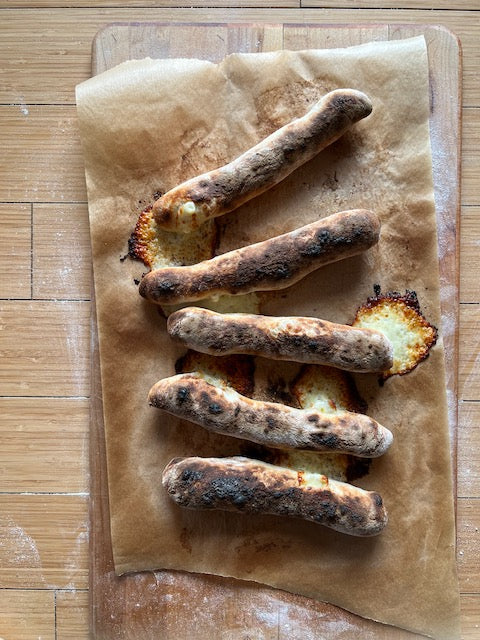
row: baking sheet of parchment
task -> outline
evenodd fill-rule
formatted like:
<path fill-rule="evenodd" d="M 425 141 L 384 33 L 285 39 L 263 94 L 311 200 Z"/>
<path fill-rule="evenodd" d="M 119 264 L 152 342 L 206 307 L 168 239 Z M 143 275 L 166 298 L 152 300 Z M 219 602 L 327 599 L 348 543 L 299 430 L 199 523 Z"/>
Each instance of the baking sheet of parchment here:
<path fill-rule="evenodd" d="M 442 341 L 438 341 L 429 358 L 408 376 L 392 378 L 381 388 L 375 376 L 356 376 L 357 384 L 369 407 L 368 413 L 395 433 L 394 445 L 357 484 L 381 492 L 389 512 L 389 526 L 379 537 L 368 539 L 351 538 L 311 523 L 268 516 L 247 517 L 235 513 L 186 511 L 172 503 L 161 488 L 161 470 L 172 457 L 186 455 L 229 455 L 242 453 L 241 441 L 215 435 L 147 407 L 146 395 L 153 382 L 174 372 L 174 363 L 183 351 L 169 342 L 159 310 L 139 297 L 136 283 L 146 267 L 122 258 L 138 214 L 158 190 L 163 192 L 183 180 L 226 162 L 292 118 L 303 114 L 312 102 L 331 89 L 346 86 L 365 91 L 373 101 L 373 114 L 278 186 L 228 215 L 221 223 L 220 252 L 281 233 L 342 209 L 372 207 L 383 219 L 380 244 L 363 255 L 324 268 L 281 294 L 261 296 L 261 312 L 317 316 L 337 322 L 351 322 L 357 306 L 372 294 L 373 284 L 379 283 L 384 290 L 416 290 L 425 316 L 440 328 L 438 257 L 428 124 L 429 109 L 427 53 L 423 37 L 335 50 L 231 55 L 218 65 L 200 60 L 129 61 L 78 86 L 77 103 L 86 166 L 103 389 L 113 553 L 117 573 L 161 568 L 218 574 L 256 581 L 332 603 L 366 617 L 445 639 L 458 637 L 458 589 L 455 572 L 453 504 Z"/>

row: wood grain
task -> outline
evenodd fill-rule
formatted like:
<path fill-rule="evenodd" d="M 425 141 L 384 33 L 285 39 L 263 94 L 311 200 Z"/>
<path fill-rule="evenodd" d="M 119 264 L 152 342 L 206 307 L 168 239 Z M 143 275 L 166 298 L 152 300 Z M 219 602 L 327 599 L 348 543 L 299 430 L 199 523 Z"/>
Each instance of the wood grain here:
<path fill-rule="evenodd" d="M 372 7 L 386 9 L 425 9 L 425 4 L 424 0 L 402 0 L 398 2 L 394 0 L 377 0 L 373 2 L 369 0 L 301 0 L 301 7 L 320 7 L 318 8 L 334 7 L 338 9 L 343 8 L 368 8 Z M 478 10 L 478 3 L 474 0 L 460 0 L 455 3 L 455 9 Z M 452 2 L 449 0 L 434 0 L 429 8 L 439 10 L 446 9 L 448 10 L 452 8 Z"/>
<path fill-rule="evenodd" d="M 460 301 L 463 303 L 473 303 L 479 301 L 480 291 L 479 283 L 480 265 L 480 230 L 478 222 L 480 219 L 480 206 L 463 206 L 461 214 L 461 264 L 462 276 L 460 285 Z M 480 109 L 478 117 L 480 118 Z"/>
<path fill-rule="evenodd" d="M 466 593 L 470 593 L 476 590 L 480 573 L 480 498 L 459 498 L 457 509 L 457 551 L 459 583 L 461 592 Z"/>
<path fill-rule="evenodd" d="M 73 106 L 8 106 L 2 105 L 0 109 L 3 152 L 0 156 L 0 202 L 40 202 L 86 201 L 83 167 L 80 144 L 76 126 L 76 114 Z M 50 151 L 45 154 L 46 147 Z"/>
<path fill-rule="evenodd" d="M 114 24 L 108 26 L 97 34 L 94 41 L 94 54 L 92 60 L 92 75 L 114 66 L 121 61 L 145 57 L 147 42 L 151 57 L 163 58 L 168 57 L 179 58 L 192 56 L 192 42 L 196 42 L 196 57 L 218 62 L 231 52 L 249 52 L 270 51 L 282 48 L 284 27 L 280 25 L 239 25 L 232 28 L 225 24 L 215 24 L 208 28 L 191 24 L 178 24 L 173 28 L 167 23 L 147 23 L 143 25 Z"/>
<path fill-rule="evenodd" d="M 142 8 L 149 7 L 156 8 L 160 7 L 169 8 L 182 8 L 205 7 L 205 0 L 129 0 L 129 6 Z M 246 8 L 251 7 L 268 9 L 272 7 L 272 0 L 208 0 L 208 6 L 219 8 Z M 29 8 L 44 7 L 65 7 L 65 0 L 29 0 L 28 3 Z M 300 0 L 275 0 L 274 6 L 284 8 L 300 8 Z M 99 7 L 118 7 L 126 4 L 115 0 L 95 0 L 95 5 Z M 68 7 L 88 8 L 92 6 L 91 0 L 70 0 Z M 25 3 L 20 0 L 5 0 L 7 6 L 11 8 L 22 8 Z M 447 0 L 440 0 L 441 3 Z"/>
<path fill-rule="evenodd" d="M 87 511 L 88 505 L 87 497 L 83 495 L 27 494 L 0 494 L 0 577 L 0 588 L 33 588 L 37 589 L 82 588 L 87 587 L 88 559 Z"/>
<path fill-rule="evenodd" d="M 0 204 L 0 298 L 24 298 L 29 299 L 31 295 L 31 204 L 11 204 Z"/>
<path fill-rule="evenodd" d="M 2 355 L 0 362 L 0 395 L 11 396 L 89 396 L 90 303 L 66 301 L 62 302 L 46 301 L 0 301 L 0 351 Z"/>
<path fill-rule="evenodd" d="M 149 23 L 153 22 L 266 23 L 317 23 L 321 25 L 363 24 L 368 28 L 377 24 L 403 24 L 414 23 L 443 25 L 454 32 L 461 40 L 464 57 L 464 106 L 480 106 L 480 51 L 478 45 L 480 37 L 480 22 L 476 13 L 453 10 L 441 10 L 433 12 L 428 9 L 383 9 L 373 0 L 367 9 L 344 10 L 307 8 L 300 9 L 278 8 L 264 9 L 255 3 L 255 8 L 230 8 L 227 13 L 223 8 L 93 8 L 52 8 L 48 11 L 27 11 L 13 8 L 4 13 L 0 22 L 0 59 L 4 60 L 0 90 L 0 104 L 22 105 L 56 103 L 74 103 L 74 86 L 89 77 L 92 39 L 100 28 L 113 22 Z"/>
<path fill-rule="evenodd" d="M 0 397 L 0 440 L 2 444 L 0 448 L 0 492 L 88 492 L 87 464 L 88 457 L 89 401 L 85 398 L 16 398 Z"/>
<path fill-rule="evenodd" d="M 480 498 L 480 403 L 476 402 L 461 402 L 459 408 L 458 451 L 458 481 L 457 492 L 459 497 L 471 497 Z"/>
<path fill-rule="evenodd" d="M 359 9 L 364 8 L 387 9 L 426 9 L 424 0 L 402 0 L 398 2 L 393 0 L 275 0 L 275 8 L 306 8 L 310 7 L 344 9 Z M 129 6 L 143 8 L 147 7 L 162 8 L 190 8 L 197 7 L 202 8 L 206 5 L 205 0 L 129 0 Z M 208 6 L 218 8 L 257 8 L 270 9 L 273 4 L 271 0 L 209 0 Z M 57 7 L 65 7 L 64 0 L 29 0 L 28 8 Z M 460 0 L 455 3 L 455 10 L 479 10 L 478 3 L 474 0 Z M 434 10 L 452 10 L 452 4 L 450 0 L 435 0 L 427 8 Z M 116 0 L 95 0 L 95 5 L 99 7 L 118 7 L 124 4 Z M 71 8 L 89 8 L 93 3 L 89 0 L 73 0 L 67 5 Z M 23 8 L 26 4 L 20 0 L 4 0 L 7 7 L 12 8 Z"/>
<path fill-rule="evenodd" d="M 480 595 L 477 594 L 473 595 L 461 595 L 462 634 L 462 640 L 477 640 L 480 636 Z"/>
<path fill-rule="evenodd" d="M 477 304 L 461 305 L 460 310 L 460 323 L 465 339 L 460 340 L 459 347 L 459 398 L 466 400 L 480 401 L 480 306 L 477 302 Z"/>
<path fill-rule="evenodd" d="M 17 640 L 31 640 L 35 638 L 42 638 L 42 640 L 55 640 L 55 622 L 54 591 L 32 590 L 27 591 L 18 589 L 8 590 L 0 588 L 0 610 L 2 614 L 0 618 L 0 635 L 6 640 L 12 639 Z"/>
<path fill-rule="evenodd" d="M 336 47 L 338 42 L 342 42 L 342 46 L 354 46 L 364 42 L 373 41 L 388 40 L 388 25 L 371 25 L 359 26 L 347 29 L 342 26 L 325 28 L 325 25 L 319 25 L 315 29 L 315 25 L 309 26 L 298 24 L 286 25 L 284 29 L 284 46 L 286 49 L 299 50 L 306 48 L 313 48 L 326 49 Z"/>
<path fill-rule="evenodd" d="M 88 591 L 65 591 L 59 590 L 55 592 L 56 594 L 56 633 L 55 640 L 80 640 L 89 638 L 88 595 Z"/>
<path fill-rule="evenodd" d="M 34 204 L 33 209 L 33 274 L 32 293 L 34 299 L 85 300 L 90 299 L 91 283 L 91 252 L 88 219 L 88 209 L 86 204 Z"/>
<path fill-rule="evenodd" d="M 480 204 L 480 196 L 477 184 L 477 179 L 480 172 L 480 131 L 478 125 L 478 121 L 480 117 L 480 108 L 465 108 L 463 111 L 463 137 L 462 154 L 463 158 L 462 179 L 462 203 L 466 205 L 476 205 Z"/>

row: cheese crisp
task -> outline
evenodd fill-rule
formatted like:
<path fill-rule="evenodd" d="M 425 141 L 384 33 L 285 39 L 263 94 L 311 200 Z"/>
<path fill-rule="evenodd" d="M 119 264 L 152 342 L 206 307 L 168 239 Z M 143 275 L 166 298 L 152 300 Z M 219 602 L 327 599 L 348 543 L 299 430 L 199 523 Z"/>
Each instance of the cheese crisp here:
<path fill-rule="evenodd" d="M 427 321 L 421 313 L 417 297 L 415 292 L 406 292 L 406 294 L 390 293 L 369 298 L 366 304 L 362 305 L 357 312 L 353 327 L 373 329 L 381 332 L 389 339 L 393 346 L 393 364 L 391 368 L 381 373 L 381 378 L 386 379 L 394 374 L 403 375 L 414 369 L 421 361 L 427 357 L 430 350 L 437 340 L 437 329 Z"/>

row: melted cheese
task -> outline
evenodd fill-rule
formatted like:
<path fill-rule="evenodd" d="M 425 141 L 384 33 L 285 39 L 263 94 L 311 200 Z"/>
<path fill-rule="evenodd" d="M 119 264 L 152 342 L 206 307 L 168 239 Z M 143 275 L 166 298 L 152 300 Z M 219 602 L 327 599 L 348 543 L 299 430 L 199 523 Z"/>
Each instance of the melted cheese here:
<path fill-rule="evenodd" d="M 302 470 L 306 482 L 311 482 L 310 478 L 320 477 L 321 478 L 325 477 L 340 481 L 347 481 L 347 469 L 349 457 L 343 454 L 313 452 L 288 450 L 280 453 L 278 458 L 274 456 L 274 461 L 280 465 L 293 470 Z"/>
<path fill-rule="evenodd" d="M 391 342 L 393 346 L 393 367 L 383 374 L 385 378 L 395 374 L 403 374 L 413 369 L 427 354 L 430 348 L 436 342 L 436 331 L 417 310 L 406 304 L 403 300 L 386 297 L 371 306 L 365 306 L 360 309 L 352 326 L 372 329 L 382 332 Z"/>
<path fill-rule="evenodd" d="M 196 306 L 221 313 L 259 313 L 260 300 L 257 293 L 253 292 L 245 295 L 221 295 L 209 297 L 195 303 Z M 174 305 L 162 305 L 162 309 L 167 317 L 176 311 L 183 308 L 192 306 L 192 302 L 185 302 L 185 303 Z"/>
<path fill-rule="evenodd" d="M 179 209 L 179 214 L 183 217 L 187 218 L 187 219 L 191 217 L 195 214 L 197 213 L 197 208 L 194 202 L 192 201 L 186 201 Z"/>
<path fill-rule="evenodd" d="M 337 414 L 335 413 L 351 410 L 355 404 L 348 381 L 348 374 L 329 367 L 319 366 L 313 365 L 305 368 L 303 373 L 296 382 L 293 388 L 293 392 L 303 409 L 312 409 L 327 414 Z"/>
<path fill-rule="evenodd" d="M 211 221 L 188 233 L 165 231 L 160 228 L 153 217 L 152 208 L 147 208 L 140 215 L 132 237 L 134 255 L 140 259 L 153 270 L 170 266 L 192 265 L 212 257 L 216 234 L 215 223 Z"/>

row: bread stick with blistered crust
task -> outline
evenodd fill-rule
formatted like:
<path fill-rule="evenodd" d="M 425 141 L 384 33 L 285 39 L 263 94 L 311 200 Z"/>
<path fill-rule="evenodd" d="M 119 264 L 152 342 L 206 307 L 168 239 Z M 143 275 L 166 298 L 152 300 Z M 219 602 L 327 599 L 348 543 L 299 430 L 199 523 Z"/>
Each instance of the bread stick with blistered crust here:
<path fill-rule="evenodd" d="M 232 295 L 245 294 L 250 292 L 283 289 L 297 282 L 311 272 L 325 265 L 364 252 L 379 241 L 380 221 L 372 211 L 360 209 L 337 213 L 288 233 L 220 255 L 191 266 L 168 267 L 150 271 L 141 280 L 139 290 L 142 296 L 157 304 L 174 304 L 194 301 L 214 295 L 228 294 Z"/>
<path fill-rule="evenodd" d="M 182 507 L 197 509 L 218 509 L 249 514 L 269 514 L 302 518 L 354 536 L 372 536 L 380 533 L 387 523 L 387 514 L 381 497 L 377 492 L 366 491 L 352 485 L 332 480 L 323 475 L 297 471 L 242 457 L 220 458 L 189 457 L 172 459 L 163 472 L 163 485 L 172 499 Z"/>
<path fill-rule="evenodd" d="M 298 409 L 282 404 L 251 399 L 226 386 L 220 387 L 207 381 L 197 373 L 177 375 L 162 379 L 151 388 L 149 395 L 149 405 L 162 409 L 175 416 L 189 420 L 213 432 L 244 439 L 275 448 L 347 453 L 361 457 L 378 457 L 388 449 L 393 439 L 390 431 L 366 415 L 345 411 L 329 414 L 313 410 Z"/>
<path fill-rule="evenodd" d="M 228 164 L 222 167 L 193 178 L 170 190 L 153 204 L 153 215 L 158 225 L 167 230 L 189 232 L 207 220 L 230 212 L 245 202 L 271 188 L 338 138 L 357 121 L 369 115 L 372 109 L 371 102 L 365 94 L 351 89 L 339 89 L 329 93 L 316 103 L 308 113 L 281 128 Z"/>
<path fill-rule="evenodd" d="M 389 369 L 393 363 L 393 346 L 382 332 L 333 323 L 312 317 L 273 317 L 241 313 L 222 314 L 198 307 L 186 307 L 170 315 L 167 322 L 168 333 L 173 339 L 194 350 L 213 355 L 225 355 L 238 354 L 257 355 L 278 360 L 289 360 L 303 363 L 327 365 L 353 372 L 381 372 Z"/>

